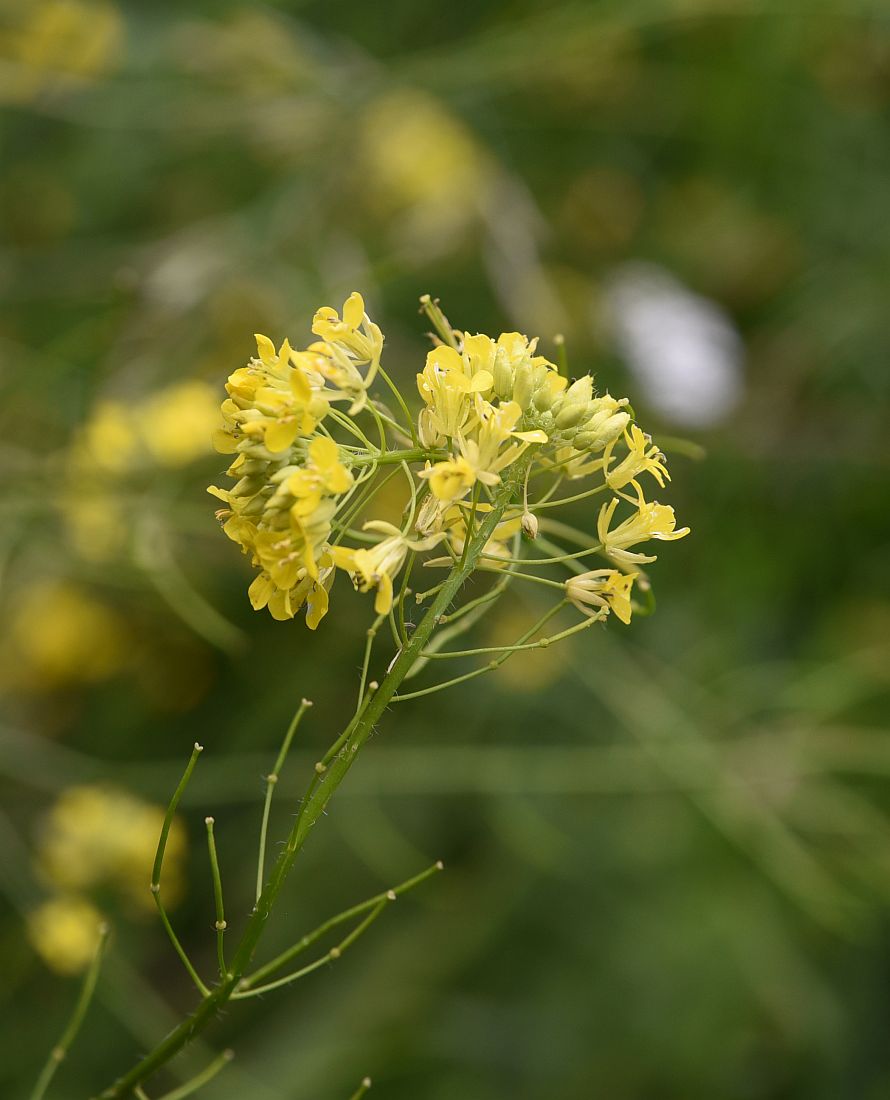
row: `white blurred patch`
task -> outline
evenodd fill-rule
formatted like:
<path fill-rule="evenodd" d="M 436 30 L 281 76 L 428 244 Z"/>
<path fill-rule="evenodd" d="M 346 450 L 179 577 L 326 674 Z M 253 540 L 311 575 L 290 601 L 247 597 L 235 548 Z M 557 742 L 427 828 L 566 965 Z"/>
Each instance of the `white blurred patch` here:
<path fill-rule="evenodd" d="M 741 398 L 742 390 L 743 343 L 727 314 L 716 303 L 692 292 L 667 271 L 653 264 L 633 263 L 620 266 L 606 285 L 606 320 L 621 353 L 649 403 L 665 420 L 683 427 L 708 427 L 725 419 Z"/>

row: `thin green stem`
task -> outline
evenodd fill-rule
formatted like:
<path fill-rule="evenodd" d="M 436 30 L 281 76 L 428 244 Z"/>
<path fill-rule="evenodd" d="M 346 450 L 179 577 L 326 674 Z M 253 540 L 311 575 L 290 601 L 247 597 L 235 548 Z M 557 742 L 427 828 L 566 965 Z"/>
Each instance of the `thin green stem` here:
<path fill-rule="evenodd" d="M 507 564 L 523 564 L 531 566 L 557 564 L 585 557 L 601 552 L 603 548 L 601 544 L 597 544 L 580 551 L 547 558 L 523 558 L 517 557 L 505 558 L 497 555 L 485 554 L 481 555 L 482 559 L 498 561 Z"/>
<path fill-rule="evenodd" d="M 599 494 L 605 491 L 610 487 L 606 483 L 581 493 L 568 497 L 561 498 L 553 500 L 543 499 L 539 502 L 532 505 L 533 512 L 543 509 L 555 508 L 574 503 Z"/>
<path fill-rule="evenodd" d="M 360 708 L 364 700 L 371 655 L 372 650 L 375 638 L 380 626 L 385 618 L 385 614 L 380 614 L 375 619 L 371 626 L 367 630 L 365 647 L 361 672 L 357 706 Z"/>
<path fill-rule="evenodd" d="M 513 578 L 518 578 L 549 587 L 560 589 L 564 587 L 563 583 L 543 577 L 518 571 L 519 570 L 511 570 L 509 575 Z M 502 570 L 493 565 L 488 565 L 481 561 L 477 566 L 477 570 L 501 573 Z M 516 559 L 524 561 L 527 559 Z"/>
<path fill-rule="evenodd" d="M 366 1076 L 362 1081 L 356 1091 L 351 1095 L 350 1100 L 360 1100 L 372 1086 L 372 1082 L 371 1078 Z"/>
<path fill-rule="evenodd" d="M 258 969 L 240 983 L 239 990 L 245 990 L 256 986 L 287 965 L 331 930 L 365 913 L 383 901 L 395 899 L 422 884 L 435 874 L 443 870 L 444 865 L 440 860 L 436 863 L 395 887 L 377 894 L 333 916 L 302 937 L 297 943 Z"/>
<path fill-rule="evenodd" d="M 352 419 L 332 406 L 329 410 L 329 416 L 362 443 L 370 452 L 377 453 L 377 448 L 373 444 L 355 423 Z"/>
<path fill-rule="evenodd" d="M 558 604 L 554 605 L 531 627 L 523 634 L 515 645 L 501 648 L 505 651 L 485 665 L 462 675 L 429 687 L 408 693 L 394 695 L 392 701 L 396 703 L 406 701 L 435 693 L 499 668 L 516 649 L 525 648 L 525 643 L 555 615 L 565 606 L 566 601 L 562 600 Z M 544 646 L 557 639 L 543 639 Z M 543 648 L 539 642 L 531 648 Z M 585 621 L 582 626 L 586 627 L 589 623 Z M 566 636 L 564 632 L 557 637 Z"/>
<path fill-rule="evenodd" d="M 267 843 L 268 826 L 273 795 L 294 737 L 305 712 L 313 703 L 304 698 L 292 719 L 284 738 L 272 772 L 266 776 L 266 788 L 259 840 L 256 882 L 256 900 L 260 896 L 264 882 L 265 858 Z"/>
<path fill-rule="evenodd" d="M 380 915 L 389 902 L 389 898 L 385 897 L 375 905 L 364 919 L 341 941 L 320 958 L 295 972 L 261 986 L 257 986 L 246 991 L 238 990 L 233 994 L 233 999 L 243 999 L 255 996 L 260 996 L 279 988 L 289 985 L 313 972 L 328 963 L 339 959 L 347 948 L 361 936 Z"/>
<path fill-rule="evenodd" d="M 234 1053 L 231 1049 L 226 1049 L 201 1072 L 182 1085 L 165 1094 L 158 1100 L 183 1100 L 187 1097 L 192 1095 L 215 1077 L 229 1063 L 234 1059 Z"/>
<path fill-rule="evenodd" d="M 150 887 L 161 922 L 175 950 L 194 983 L 203 997 L 209 995 L 209 989 L 201 979 L 178 938 L 172 926 L 161 898 L 161 873 L 169 833 L 178 804 L 189 781 L 203 747 L 196 742 L 185 770 L 166 811 L 163 823 L 153 866 Z"/>
<path fill-rule="evenodd" d="M 474 529 L 479 497 L 479 481 L 474 483 L 469 515 L 466 520 L 466 530 L 463 549 L 460 558 L 461 565 L 464 564 L 472 539 L 472 533 Z"/>
<path fill-rule="evenodd" d="M 220 979 L 226 978 L 226 968 L 224 950 L 224 934 L 227 927 L 225 917 L 222 884 L 218 861 L 214 832 L 214 818 L 209 816 L 204 819 L 207 832 L 208 852 L 211 869 L 215 909 L 215 928 L 217 936 L 217 951 Z"/>
<path fill-rule="evenodd" d="M 374 453 L 367 455 L 356 455 L 352 460 L 352 466 L 397 464 L 403 462 L 439 461 L 448 457 L 448 452 L 438 449 L 430 449 L 416 446 L 409 449 L 392 450 L 382 453 L 377 453 L 375 448 Z"/>
<path fill-rule="evenodd" d="M 407 427 L 415 447 L 419 447 L 419 442 L 413 418 L 398 388 L 393 382 L 383 368 L 379 366 L 378 370 L 380 375 L 390 390 L 404 416 Z"/>
<path fill-rule="evenodd" d="M 398 617 L 399 633 L 403 639 L 407 639 L 407 635 L 405 611 L 405 603 L 407 598 L 410 593 L 409 583 L 411 574 L 416 560 L 416 554 L 412 552 L 409 557 L 405 567 L 399 594 L 396 604 Z"/>
<path fill-rule="evenodd" d="M 60 1038 L 49 1054 L 32 1092 L 30 1100 L 42 1100 L 60 1064 L 66 1057 L 86 1015 L 95 990 L 103 956 L 110 929 L 104 921 L 98 928 L 98 939 L 90 965 L 86 973 L 77 1002 L 70 1018 Z"/>

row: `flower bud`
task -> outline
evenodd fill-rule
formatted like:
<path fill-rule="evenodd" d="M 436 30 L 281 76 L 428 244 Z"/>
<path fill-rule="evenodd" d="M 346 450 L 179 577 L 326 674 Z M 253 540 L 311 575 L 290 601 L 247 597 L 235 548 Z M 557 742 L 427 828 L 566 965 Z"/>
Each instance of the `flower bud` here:
<path fill-rule="evenodd" d="M 516 369 L 513 381 L 512 399 L 518 403 L 524 413 L 529 407 L 532 399 L 534 376 L 534 369 L 529 361 L 521 362 Z"/>
<path fill-rule="evenodd" d="M 526 510 L 521 517 L 520 523 L 522 531 L 528 539 L 533 540 L 538 536 L 539 524 L 537 517 Z"/>
<path fill-rule="evenodd" d="M 533 403 L 537 409 L 543 412 L 549 410 L 560 397 L 567 386 L 567 380 L 562 376 L 551 371 L 547 371 L 545 376 L 533 395 Z"/>
<path fill-rule="evenodd" d="M 496 354 L 493 372 L 494 390 L 497 396 L 502 400 L 511 398 L 513 393 L 513 372 L 504 350 L 499 348 Z"/>

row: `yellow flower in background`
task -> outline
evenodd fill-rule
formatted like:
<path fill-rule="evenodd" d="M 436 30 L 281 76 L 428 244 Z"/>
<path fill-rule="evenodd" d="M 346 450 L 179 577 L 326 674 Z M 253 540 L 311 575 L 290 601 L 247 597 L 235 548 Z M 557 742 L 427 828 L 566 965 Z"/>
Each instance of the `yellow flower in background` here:
<path fill-rule="evenodd" d="M 8 628 L 8 639 L 19 685 L 51 690 L 71 684 L 97 682 L 112 676 L 127 663 L 131 639 L 125 623 L 115 612 L 72 582 L 60 580 L 48 580 L 35 583 L 23 592 L 13 609 Z"/>
<path fill-rule="evenodd" d="M 166 387 L 137 403 L 133 420 L 149 454 L 161 465 L 173 467 L 183 466 L 209 453 L 211 449 L 211 436 L 218 423 L 219 412 L 215 389 L 205 382 L 194 380 Z"/>
<path fill-rule="evenodd" d="M 122 19 L 116 7 L 100 0 L 31 0 L 18 4 L 19 9 L 7 28 L 0 32 L 0 60 L 4 69 L 4 78 L 0 85 L 0 102 L 24 102 L 43 92 L 79 86 L 103 74 L 119 56 L 123 31 Z"/>
<path fill-rule="evenodd" d="M 80 432 L 75 447 L 75 461 L 84 467 L 110 474 L 120 474 L 130 468 L 139 454 L 141 441 L 130 408 L 121 401 L 104 400 L 99 402 Z"/>
<path fill-rule="evenodd" d="M 62 793 L 43 821 L 37 846 L 37 864 L 45 879 L 60 892 L 82 892 L 98 887 L 111 887 L 129 899 L 147 908 L 152 906 L 149 886 L 152 864 L 164 816 L 162 808 L 145 802 L 120 789 L 102 785 L 82 785 L 69 788 Z M 185 852 L 185 833 L 180 823 L 175 819 L 170 830 L 165 858 L 165 900 L 175 899 L 182 886 L 182 863 Z"/>
<path fill-rule="evenodd" d="M 83 971 L 92 959 L 99 941 L 102 916 L 91 903 L 77 896 L 61 896 L 49 900 L 30 912 L 26 919 L 27 936 L 34 949 L 49 967 L 59 973 L 69 975 Z"/>
<path fill-rule="evenodd" d="M 483 211 L 496 177 L 493 162 L 469 129 L 438 100 L 420 90 L 405 88 L 375 99 L 358 123 L 362 141 L 360 179 L 378 205 L 393 211 L 400 209 L 399 232 L 432 245 L 446 242 L 448 235 L 463 229 Z"/>
<path fill-rule="evenodd" d="M 588 615 L 612 611 L 621 622 L 630 624 L 632 612 L 630 595 L 634 580 L 640 575 L 636 573 L 625 574 L 613 569 L 600 569 L 587 572 L 570 578 L 565 583 L 567 597 L 577 609 Z"/>
<path fill-rule="evenodd" d="M 640 493 L 636 513 L 610 531 L 610 524 L 619 503 L 618 497 L 602 506 L 598 518 L 597 529 L 599 539 L 607 555 L 620 564 L 628 565 L 653 562 L 657 558 L 636 552 L 631 552 L 628 548 L 636 544 L 653 539 L 671 541 L 684 537 L 691 529 L 687 527 L 675 531 L 676 519 L 673 507 L 653 502 L 646 502 Z"/>

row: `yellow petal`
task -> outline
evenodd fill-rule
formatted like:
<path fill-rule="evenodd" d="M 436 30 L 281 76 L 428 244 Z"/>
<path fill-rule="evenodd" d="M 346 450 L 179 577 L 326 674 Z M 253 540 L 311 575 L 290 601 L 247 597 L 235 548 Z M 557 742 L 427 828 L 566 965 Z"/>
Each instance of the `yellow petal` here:
<path fill-rule="evenodd" d="M 315 585 L 306 600 L 306 624 L 310 629 L 315 630 L 321 620 L 327 614 L 329 603 L 328 593 L 323 585 Z"/>
<path fill-rule="evenodd" d="M 374 609 L 377 614 L 386 614 L 390 611 L 393 601 L 393 589 L 392 580 L 388 573 L 384 573 L 380 579 L 377 592 L 375 599 Z"/>
<path fill-rule="evenodd" d="M 238 442 L 232 434 L 223 428 L 217 428 L 212 431 L 211 436 L 211 441 L 215 450 L 219 453 L 224 454 L 231 454 L 237 451 Z"/>
<path fill-rule="evenodd" d="M 298 425 L 296 420 L 287 420 L 283 421 L 276 421 L 267 427 L 265 435 L 265 446 L 270 452 L 279 453 L 288 449 L 293 443 L 298 433 Z"/>
<path fill-rule="evenodd" d="M 362 323 L 365 310 L 363 298 L 358 292 L 352 292 L 344 304 L 342 316 L 344 323 L 354 329 L 359 327 Z"/>
<path fill-rule="evenodd" d="M 541 430 L 534 430 L 525 432 L 516 432 L 512 433 L 514 437 L 526 442 L 543 444 L 548 442 L 548 437 L 546 433 Z"/>
<path fill-rule="evenodd" d="M 486 392 L 492 388 L 494 381 L 492 374 L 486 370 L 481 370 L 474 374 L 469 383 L 469 392 Z"/>
<path fill-rule="evenodd" d="M 261 334 L 254 334 L 257 345 L 258 354 L 262 362 L 267 365 L 273 365 L 276 357 L 274 345 L 269 338 Z"/>
<path fill-rule="evenodd" d="M 309 457 L 314 465 L 322 470 L 326 470 L 335 466 L 339 460 L 339 453 L 336 443 L 328 437 L 318 435 L 310 444 L 308 450 Z"/>

